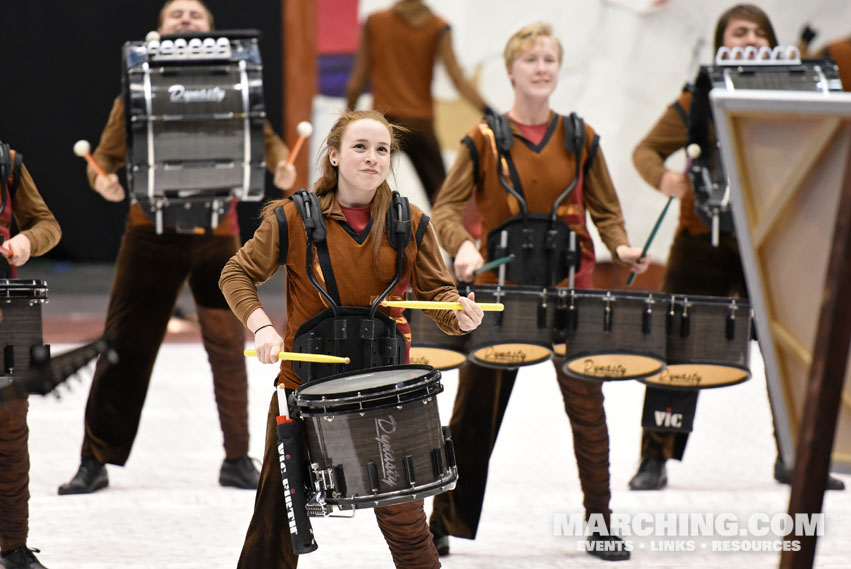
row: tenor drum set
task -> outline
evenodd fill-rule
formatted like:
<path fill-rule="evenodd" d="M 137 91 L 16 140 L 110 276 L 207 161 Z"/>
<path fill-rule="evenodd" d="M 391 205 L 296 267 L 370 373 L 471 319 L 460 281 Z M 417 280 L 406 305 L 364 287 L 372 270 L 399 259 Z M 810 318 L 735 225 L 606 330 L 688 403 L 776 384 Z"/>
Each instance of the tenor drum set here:
<path fill-rule="evenodd" d="M 752 337 L 752 309 L 747 299 L 609 290 L 596 290 L 508 285 L 474 285 L 460 292 L 475 292 L 477 301 L 504 302 L 504 312 L 487 312 L 479 328 L 465 336 L 448 336 L 418 310 L 405 312 L 412 329 L 411 361 L 443 370 L 458 368 L 470 362 L 493 368 L 517 368 L 536 364 L 555 358 L 562 361 L 562 370 L 572 377 L 592 381 L 637 380 L 655 387 L 682 390 L 694 390 L 730 386 L 749 379 L 750 341 Z"/>

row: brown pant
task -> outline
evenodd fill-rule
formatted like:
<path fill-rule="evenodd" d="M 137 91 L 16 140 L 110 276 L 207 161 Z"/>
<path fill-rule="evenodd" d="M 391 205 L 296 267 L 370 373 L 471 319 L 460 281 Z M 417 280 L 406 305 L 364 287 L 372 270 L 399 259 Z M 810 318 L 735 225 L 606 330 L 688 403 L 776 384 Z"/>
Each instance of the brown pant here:
<path fill-rule="evenodd" d="M 297 567 L 298 557 L 293 552 L 288 527 L 277 446 L 276 419 L 278 412 L 277 396 L 273 396 L 268 413 L 265 451 L 255 503 L 255 509 L 246 536 L 238 564 L 239 569 L 288 569 Z M 384 536 L 397 568 L 418 569 L 435 569 L 441 567 L 426 521 L 422 499 L 397 505 L 378 508 L 374 510 L 378 525 Z"/>
<path fill-rule="evenodd" d="M 518 370 L 497 370 L 469 364 L 462 368 L 450 426 L 458 464 L 459 480 L 454 490 L 435 497 L 430 522 L 454 536 L 475 539 L 481 514 L 488 473 L 488 465 Z M 553 360 L 568 417 L 572 428 L 574 449 L 587 518 L 592 513 L 602 513 L 608 526 L 610 512 L 609 440 L 603 403 L 602 384 L 570 378 L 561 370 L 562 360 Z"/>
<path fill-rule="evenodd" d="M 231 459 L 246 455 L 248 451 L 247 376 L 243 353 L 245 339 L 243 327 L 230 310 L 218 286 L 221 270 L 238 248 L 238 238 L 229 236 L 175 234 L 171 231 L 157 236 L 152 228 L 129 226 L 124 234 L 116 263 L 116 271 L 105 326 L 120 360 L 114 364 L 104 357 L 98 361 L 87 404 L 82 453 L 105 463 L 125 465 L 135 438 L 154 363 L 180 290 L 187 278 L 197 306 L 203 341 L 212 369 L 215 395 L 223 434 L 226 458 Z"/>
<path fill-rule="evenodd" d="M 29 466 L 27 417 L 28 402 L 25 400 L 0 403 L 0 551 L 10 551 L 26 544 L 28 534 Z"/>

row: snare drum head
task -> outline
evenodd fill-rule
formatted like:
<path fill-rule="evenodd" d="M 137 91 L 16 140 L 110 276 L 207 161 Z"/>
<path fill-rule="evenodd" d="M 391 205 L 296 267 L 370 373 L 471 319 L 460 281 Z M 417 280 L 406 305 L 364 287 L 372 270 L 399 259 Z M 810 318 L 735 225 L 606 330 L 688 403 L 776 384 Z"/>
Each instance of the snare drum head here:
<path fill-rule="evenodd" d="M 669 364 L 662 373 L 643 379 L 644 383 L 650 384 L 670 389 L 680 389 L 693 390 L 732 386 L 747 380 L 751 377 L 750 370 L 730 365 L 722 365 L 710 363 Z"/>
<path fill-rule="evenodd" d="M 439 380 L 440 374 L 431 367 L 420 365 L 407 365 L 378 368 L 342 374 L 307 383 L 296 390 L 296 401 L 299 406 L 309 406 L 312 401 L 352 401 L 386 393 L 397 393 L 416 389 L 421 386 Z"/>
<path fill-rule="evenodd" d="M 467 355 L 454 349 L 437 347 L 418 347 L 412 346 L 410 349 L 410 361 L 414 364 L 429 366 L 442 371 L 454 369 L 463 366 L 467 361 Z"/>

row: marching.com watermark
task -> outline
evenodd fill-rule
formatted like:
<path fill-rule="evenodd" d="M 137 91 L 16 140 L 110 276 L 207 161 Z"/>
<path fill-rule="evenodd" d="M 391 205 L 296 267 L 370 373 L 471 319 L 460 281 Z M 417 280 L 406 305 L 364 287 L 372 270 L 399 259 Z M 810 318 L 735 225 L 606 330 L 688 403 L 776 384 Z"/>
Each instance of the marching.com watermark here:
<path fill-rule="evenodd" d="M 584 538 L 590 535 L 617 536 L 623 541 L 599 539 L 577 541 L 577 549 L 584 551 L 607 551 L 644 549 L 652 551 L 687 552 L 699 550 L 725 552 L 762 552 L 799 551 L 801 546 L 799 538 L 807 536 L 825 536 L 824 514 L 755 513 L 743 515 L 728 512 L 724 513 L 656 513 L 612 513 L 608 528 L 602 514 L 592 514 L 587 521 L 582 513 L 554 513 L 553 530 L 555 536 Z"/>

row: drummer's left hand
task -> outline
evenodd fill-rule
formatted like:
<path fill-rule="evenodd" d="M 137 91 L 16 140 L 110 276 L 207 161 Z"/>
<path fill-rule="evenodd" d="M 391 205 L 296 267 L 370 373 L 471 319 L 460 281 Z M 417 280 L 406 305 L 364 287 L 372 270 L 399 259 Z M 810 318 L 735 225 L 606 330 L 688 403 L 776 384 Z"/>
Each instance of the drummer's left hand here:
<path fill-rule="evenodd" d="M 8 258 L 8 262 L 14 266 L 22 266 L 28 261 L 31 255 L 31 244 L 29 239 L 25 234 L 19 234 L 1 244 L 12 253 L 12 256 Z"/>
<path fill-rule="evenodd" d="M 288 165 L 283 159 L 277 163 L 274 175 L 274 185 L 280 189 L 284 190 L 288 190 L 295 184 L 297 173 L 294 165 Z"/>
<path fill-rule="evenodd" d="M 464 308 L 460 310 L 453 311 L 457 320 L 461 331 L 466 332 L 472 331 L 481 324 L 483 317 L 483 310 L 475 302 L 475 293 L 471 291 L 467 297 L 459 296 L 458 300 Z"/>
<path fill-rule="evenodd" d="M 641 249 L 624 245 L 621 245 L 616 248 L 616 253 L 620 261 L 630 266 L 631 270 L 638 274 L 640 274 L 648 269 L 650 262 L 650 255 L 646 254 L 642 259 L 641 254 Z"/>

